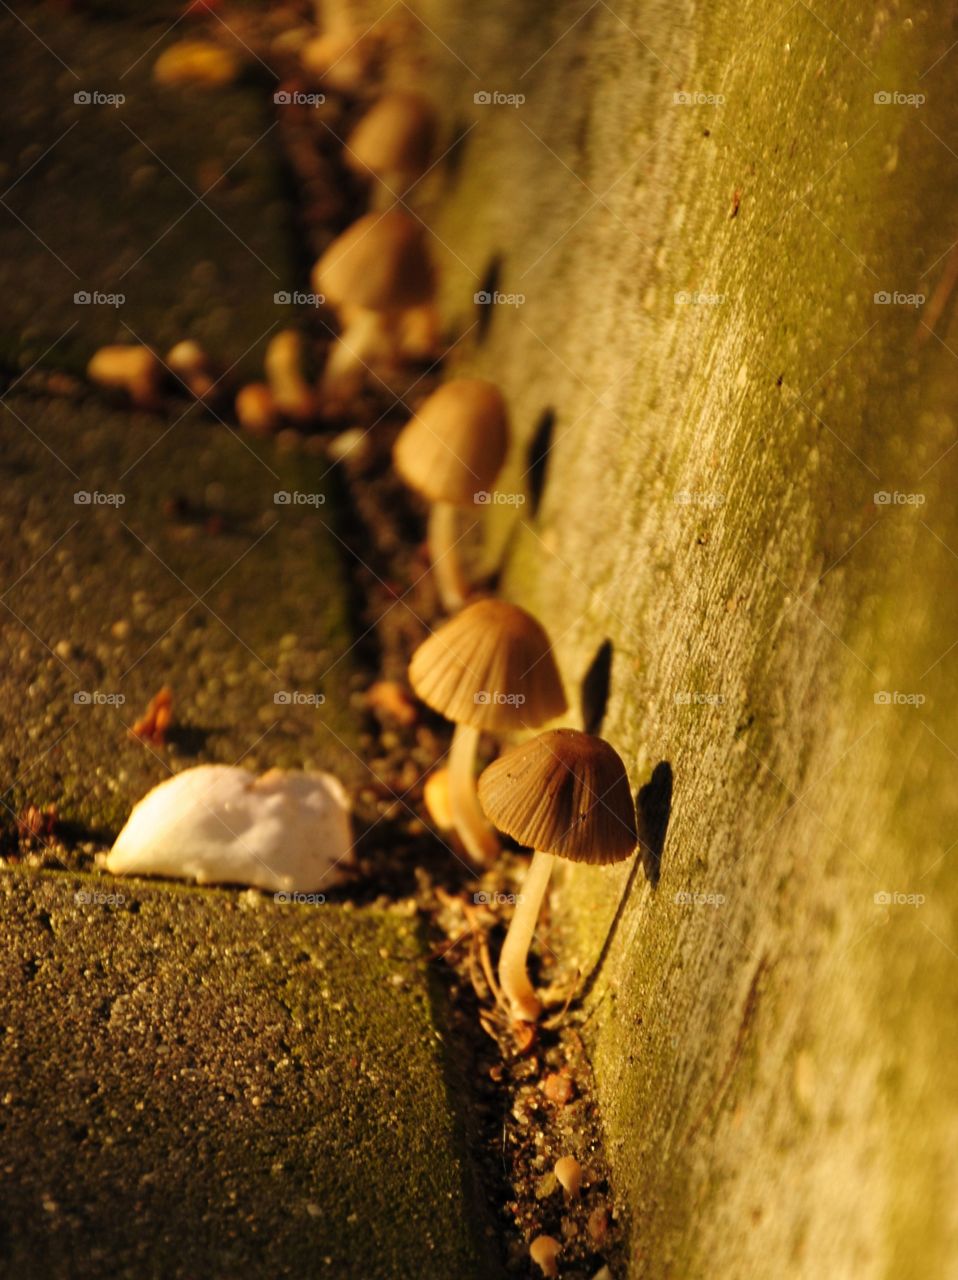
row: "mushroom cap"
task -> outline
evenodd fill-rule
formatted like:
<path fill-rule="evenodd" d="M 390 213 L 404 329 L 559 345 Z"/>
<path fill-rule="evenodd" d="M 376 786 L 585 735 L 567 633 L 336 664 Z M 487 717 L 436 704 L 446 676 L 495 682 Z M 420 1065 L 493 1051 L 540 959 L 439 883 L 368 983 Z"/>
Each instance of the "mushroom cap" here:
<path fill-rule="evenodd" d="M 486 493 L 491 488 L 502 465 L 508 444 L 508 412 L 503 395 L 494 384 L 481 379 L 458 378 L 445 383 L 429 396 L 399 434 L 394 445 L 394 463 L 401 476 L 409 486 L 432 502 L 442 501 L 462 506 L 473 505 L 478 493 Z"/>
<path fill-rule="evenodd" d="M 578 862 L 605 864 L 623 860 L 635 850 L 637 839 L 635 808 L 624 763 L 611 745 L 600 738 L 567 728 L 545 732 L 507 752 L 484 771 L 478 782 L 479 800 L 488 819 L 519 843 Z"/>
<path fill-rule="evenodd" d="M 429 101 L 421 95 L 413 92 L 398 90 L 383 95 L 360 120 L 350 133 L 346 143 L 345 162 L 354 171 L 387 178 L 391 173 L 420 176 L 427 168 L 434 148 L 436 135 L 436 115 Z"/>
<path fill-rule="evenodd" d="M 402 211 L 393 209 L 383 213 L 372 212 L 362 216 L 331 243 L 313 268 L 313 285 L 334 306 L 350 305 L 372 311 L 403 310 L 429 301 L 435 291 L 435 271 L 427 249 L 424 225 Z"/>
<path fill-rule="evenodd" d="M 433 709 L 457 723 L 495 732 L 537 727 L 566 710 L 566 700 L 547 634 L 533 617 L 517 605 L 491 598 L 474 601 L 427 638 L 414 653 L 409 666 L 409 679 L 416 694 Z"/>

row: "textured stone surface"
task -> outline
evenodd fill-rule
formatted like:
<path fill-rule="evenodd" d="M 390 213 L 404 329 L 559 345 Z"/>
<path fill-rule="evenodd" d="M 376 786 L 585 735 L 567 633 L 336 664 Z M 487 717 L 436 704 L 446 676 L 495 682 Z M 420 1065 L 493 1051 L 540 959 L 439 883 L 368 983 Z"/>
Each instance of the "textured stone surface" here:
<path fill-rule="evenodd" d="M 13 1277 L 353 1276 L 439 1280 L 496 1275 L 481 1243 L 477 1196 L 462 1154 L 465 1143 L 458 1110 L 462 1089 L 436 1014 L 413 921 L 397 912 L 357 912 L 329 905 L 276 905 L 270 898 L 49 873 L 0 874 L 2 931 L 0 1069 L 1 1273 Z"/>
<path fill-rule="evenodd" d="M 352 635 L 335 527 L 335 491 L 325 459 L 289 455 L 254 442 L 196 411 L 170 418 L 108 410 L 94 395 L 79 403 L 15 393 L 0 410 L 5 439 L 0 547 L 3 588 L 0 640 L 4 657 L 0 725 L 6 827 L 25 803 L 55 804 L 75 836 L 113 836 L 136 801 L 174 767 L 206 761 L 264 767 L 327 767 L 348 781 L 367 776 L 356 754 L 357 726 L 349 707 Z M 129 729 L 162 685 L 173 688 L 176 726 L 165 749 L 130 740 Z M 275 493 L 299 494 L 315 501 L 275 503 Z"/>
<path fill-rule="evenodd" d="M 642 867 L 567 875 L 557 893 L 549 944 L 585 969 L 590 1041 L 619 1189 L 630 1210 L 633 1276 L 927 1276 L 953 1271 L 956 1246 L 955 925 L 956 635 L 956 326 L 949 296 L 958 121 L 954 98 L 953 5 L 854 12 L 838 4 L 769 7 L 721 1 L 704 5 L 501 5 L 477 24 L 468 6 L 429 3 L 421 11 L 458 63 L 427 33 L 445 100 L 469 131 L 448 171 L 439 222 L 448 310 L 460 318 L 459 369 L 499 378 L 514 407 L 517 443 L 500 487 L 528 497 L 513 521 L 498 507 L 506 590 L 549 625 L 574 701 L 603 642 L 611 643 L 610 690 L 602 728 L 624 755 L 637 788 L 661 765 L 650 799 L 662 805 L 669 764 L 674 790 L 657 888 Z M 476 309 L 473 292 L 492 286 L 526 301 Z M 476 91 L 525 95 L 520 106 L 473 103 Z M 925 307 L 875 302 L 876 293 L 925 294 Z M 875 100 L 892 92 L 925 95 L 921 106 Z M 920 495 L 920 499 L 876 504 L 876 492 Z M 882 691 L 926 700 L 875 701 Z M 529 474 L 530 446 L 546 460 Z"/>

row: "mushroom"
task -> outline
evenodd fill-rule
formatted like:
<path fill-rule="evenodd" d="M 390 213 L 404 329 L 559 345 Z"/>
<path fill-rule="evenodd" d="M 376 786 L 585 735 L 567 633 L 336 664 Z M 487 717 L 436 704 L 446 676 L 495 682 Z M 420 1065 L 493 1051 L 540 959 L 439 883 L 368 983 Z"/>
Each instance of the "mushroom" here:
<path fill-rule="evenodd" d="M 360 176 L 379 183 L 378 194 L 398 200 L 427 170 L 434 150 L 437 132 L 436 115 L 429 101 L 421 95 L 413 92 L 397 90 L 383 95 L 358 122 L 347 138 L 344 157 L 346 165 Z"/>
<path fill-rule="evenodd" d="M 480 731 L 499 733 L 537 727 L 565 711 L 566 701 L 549 640 L 541 625 L 521 607 L 498 599 L 481 599 L 470 605 L 427 638 L 414 653 L 408 671 L 413 690 L 429 706 L 456 723 L 448 759 L 449 802 L 454 825 L 469 856 L 479 865 L 488 865 L 499 852 L 498 840 L 483 816 L 476 793 L 475 761 Z"/>
<path fill-rule="evenodd" d="M 531 1242 L 529 1248 L 529 1255 L 531 1259 L 540 1269 L 544 1276 L 554 1280 L 558 1275 L 557 1257 L 563 1246 L 555 1238 L 545 1235 L 540 1235 Z"/>
<path fill-rule="evenodd" d="M 187 85 L 208 88 L 218 88 L 230 84 L 238 78 L 242 67 L 235 54 L 221 45 L 201 40 L 184 40 L 171 45 L 160 54 L 153 67 L 153 77 L 156 83 L 167 87 Z"/>
<path fill-rule="evenodd" d="M 308 41 L 302 48 L 301 59 L 304 69 L 322 82 L 324 86 L 341 93 L 357 93 L 375 76 L 382 53 L 382 40 L 375 31 L 358 32 L 352 27 L 337 23 L 333 29 Z"/>
<path fill-rule="evenodd" d="M 238 422 L 244 428 L 254 434 L 261 435 L 269 434 L 279 427 L 279 414 L 271 391 L 268 385 L 262 382 L 253 382 L 242 386 L 236 396 L 235 409 Z"/>
<path fill-rule="evenodd" d="M 488 501 L 489 492 L 503 463 L 508 444 L 508 411 L 502 394 L 494 384 L 480 379 L 458 378 L 444 384 L 430 395 L 396 438 L 393 457 L 397 470 L 409 486 L 431 503 L 428 524 L 428 543 L 440 598 L 447 612 L 460 608 L 468 594 L 468 584 L 460 562 L 457 509 Z"/>
<path fill-rule="evenodd" d="M 212 365 L 207 354 L 197 342 L 191 339 L 185 339 L 174 345 L 166 356 L 166 364 L 169 370 L 181 380 L 196 398 L 204 399 L 210 395 L 216 384 L 212 371 Z"/>
<path fill-rule="evenodd" d="M 515 1019 L 534 1022 L 542 1010 L 527 973 L 527 958 L 555 857 L 599 865 L 620 861 L 632 855 L 637 843 L 635 808 L 624 764 L 614 748 L 603 739 L 568 728 L 545 732 L 511 750 L 484 771 L 477 786 L 481 806 L 489 820 L 520 843 L 535 850 L 499 957 L 499 982 Z"/>
<path fill-rule="evenodd" d="M 439 831 L 446 832 L 455 828 L 449 796 L 449 770 L 445 766 L 434 770 L 427 779 L 423 787 L 423 802 L 430 819 Z"/>
<path fill-rule="evenodd" d="M 302 335 L 293 329 L 279 331 L 269 342 L 264 357 L 264 370 L 275 406 L 283 415 L 297 422 L 305 422 L 314 417 L 317 409 L 316 396 L 304 373 L 305 355 Z"/>
<path fill-rule="evenodd" d="M 582 1180 L 582 1166 L 574 1156 L 562 1156 L 555 1162 L 554 1173 L 557 1180 L 570 1199 L 577 1198 Z"/>
<path fill-rule="evenodd" d="M 148 348 L 142 345 L 112 345 L 101 348 L 95 352 L 87 367 L 87 374 L 91 381 L 108 388 L 122 389 L 128 394 L 135 405 L 144 408 L 153 408 L 157 407 L 161 376 L 161 365 L 155 354 Z"/>
<path fill-rule="evenodd" d="M 363 370 L 373 362 L 395 360 L 398 355 L 403 313 L 431 301 L 435 290 L 435 271 L 427 249 L 423 224 L 405 213 L 396 209 L 363 215 L 332 242 L 315 266 L 312 275 L 313 286 L 337 311 L 342 330 L 328 357 L 322 381 L 323 394 L 335 398 L 348 398 L 362 382 Z"/>

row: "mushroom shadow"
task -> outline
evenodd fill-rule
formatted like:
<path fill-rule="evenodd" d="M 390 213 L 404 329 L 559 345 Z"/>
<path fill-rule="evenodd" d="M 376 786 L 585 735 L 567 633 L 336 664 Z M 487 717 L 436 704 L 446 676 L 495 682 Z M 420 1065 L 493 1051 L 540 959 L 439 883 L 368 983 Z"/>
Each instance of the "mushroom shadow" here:
<path fill-rule="evenodd" d="M 654 891 L 657 886 L 670 814 L 673 785 L 673 769 L 667 761 L 661 761 L 655 767 L 648 783 L 641 787 L 636 796 L 639 842 L 638 856 L 634 860 L 601 949 L 594 965 L 575 1001 L 580 1007 L 593 990 L 609 953 L 641 867 Z"/>
<path fill-rule="evenodd" d="M 502 271 L 502 259 L 500 255 L 496 255 L 491 258 L 481 279 L 479 289 L 475 296 L 477 335 L 478 342 L 482 343 L 487 337 L 492 322 L 495 306 L 492 300 L 499 291 Z"/>
<path fill-rule="evenodd" d="M 584 730 L 589 734 L 600 735 L 606 711 L 609 693 L 613 647 L 611 640 L 606 638 L 598 648 L 581 683 L 580 704 Z"/>
<path fill-rule="evenodd" d="M 536 517 L 545 487 L 548 459 L 552 447 L 556 415 L 552 408 L 546 408 L 540 415 L 529 444 L 527 452 L 527 475 L 530 500 L 530 512 L 532 517 Z"/>
<path fill-rule="evenodd" d="M 670 763 L 661 760 L 655 767 L 648 783 L 641 787 L 637 793 L 636 798 L 640 856 L 647 880 L 653 887 L 657 886 L 660 877 L 662 856 L 670 818 L 673 786 L 673 773 Z"/>

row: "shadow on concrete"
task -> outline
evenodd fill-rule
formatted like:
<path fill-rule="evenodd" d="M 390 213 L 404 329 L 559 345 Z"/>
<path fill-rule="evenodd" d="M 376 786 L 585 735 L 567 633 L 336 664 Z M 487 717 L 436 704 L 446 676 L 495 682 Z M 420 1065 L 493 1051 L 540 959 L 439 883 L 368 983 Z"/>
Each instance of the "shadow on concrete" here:
<path fill-rule="evenodd" d="M 613 653 L 612 641 L 606 638 L 598 648 L 582 680 L 580 694 L 580 705 L 584 731 L 590 734 L 596 735 L 600 734 L 604 720 L 608 701 Z"/>
<path fill-rule="evenodd" d="M 673 787 L 673 770 L 668 761 L 660 761 L 654 768 L 649 782 L 639 788 L 636 797 L 638 823 L 639 847 L 598 957 L 575 1002 L 578 1006 L 584 1003 L 594 988 L 613 943 L 640 869 L 644 871 L 648 881 L 654 890 L 660 877 L 662 859 L 670 816 Z"/>
<path fill-rule="evenodd" d="M 534 518 L 538 511 L 546 482 L 548 458 L 552 447 L 556 415 L 552 408 L 546 408 L 541 414 L 534 429 L 527 451 L 527 475 L 530 501 L 530 514 Z"/>
<path fill-rule="evenodd" d="M 660 878 L 662 856 L 670 818 L 673 787 L 673 773 L 670 763 L 661 760 L 655 767 L 648 783 L 640 788 L 636 796 L 639 842 L 639 855 L 647 880 L 655 888 Z"/>

